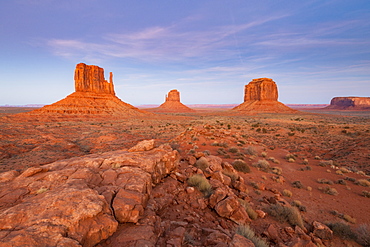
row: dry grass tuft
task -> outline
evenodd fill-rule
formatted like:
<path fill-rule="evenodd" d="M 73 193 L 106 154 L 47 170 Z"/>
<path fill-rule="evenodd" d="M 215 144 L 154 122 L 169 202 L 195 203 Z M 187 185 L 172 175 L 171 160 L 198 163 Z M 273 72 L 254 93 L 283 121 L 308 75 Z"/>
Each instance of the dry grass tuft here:
<path fill-rule="evenodd" d="M 288 197 L 292 197 L 293 194 L 290 190 L 284 189 L 282 193 L 284 196 Z"/>
<path fill-rule="evenodd" d="M 250 173 L 251 171 L 250 172 L 250 168 L 243 160 L 237 159 L 239 160 L 235 160 L 232 164 L 233 167 L 238 171 L 245 173 Z"/>
<path fill-rule="evenodd" d="M 265 241 L 267 240 L 262 239 L 256 235 L 254 231 L 247 225 L 239 225 L 236 230 L 236 233 L 242 236 L 243 236 L 253 242 L 253 244 L 257 247 L 269 247 L 269 244 Z"/>
<path fill-rule="evenodd" d="M 366 187 L 370 187 L 370 181 L 369 181 L 365 179 L 358 179 L 356 182 L 357 185 L 360 185 Z"/>
<path fill-rule="evenodd" d="M 274 217 L 279 221 L 283 223 L 284 222 L 288 222 L 292 225 L 294 226 L 296 225 L 304 229 L 304 224 L 300 213 L 297 208 L 293 207 L 289 207 L 278 204 L 269 205 L 271 206 L 267 208 L 267 210 L 268 214 Z"/>
<path fill-rule="evenodd" d="M 191 176 L 187 181 L 189 185 L 195 187 L 205 195 L 203 196 L 209 197 L 213 192 L 213 191 L 212 187 L 206 178 L 198 174 Z"/>

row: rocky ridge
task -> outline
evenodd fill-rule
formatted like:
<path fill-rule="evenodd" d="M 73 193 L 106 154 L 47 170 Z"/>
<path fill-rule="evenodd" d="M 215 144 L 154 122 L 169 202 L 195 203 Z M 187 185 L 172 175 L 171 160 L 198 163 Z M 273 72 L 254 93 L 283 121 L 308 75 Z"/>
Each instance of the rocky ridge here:
<path fill-rule="evenodd" d="M 369 110 L 370 108 L 370 97 L 334 97 L 331 101 L 329 106 L 328 106 L 324 109 L 330 109 L 349 110 Z"/>
<path fill-rule="evenodd" d="M 274 113 L 293 113 L 297 111 L 290 108 L 278 101 L 278 91 L 276 83 L 272 79 L 268 78 L 257 78 L 259 79 L 254 79 L 247 85 L 245 85 L 244 102 L 238 106 L 232 109 L 234 110 L 249 113 L 271 112 Z"/>

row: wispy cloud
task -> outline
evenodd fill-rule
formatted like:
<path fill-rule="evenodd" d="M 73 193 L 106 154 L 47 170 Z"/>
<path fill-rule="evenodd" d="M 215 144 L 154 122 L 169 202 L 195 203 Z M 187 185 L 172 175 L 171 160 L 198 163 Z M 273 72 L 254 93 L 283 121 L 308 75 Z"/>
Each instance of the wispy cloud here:
<path fill-rule="evenodd" d="M 92 42 L 84 40 L 76 40 L 52 39 L 47 41 L 47 44 L 55 55 L 69 58 L 79 56 L 103 59 L 106 58 L 132 58 L 140 60 L 161 61 L 176 61 L 196 57 L 200 58 L 206 54 L 211 57 L 214 50 L 220 50 L 225 55 L 235 55 L 235 42 L 232 36 L 263 24 L 267 22 L 285 17 L 280 15 L 267 18 L 263 18 L 246 23 L 235 25 L 228 25 L 213 27 L 206 30 L 196 29 L 189 31 L 184 30 L 186 27 L 181 26 L 182 22 L 176 25 L 168 26 L 155 26 L 134 32 L 126 33 L 113 33 L 104 35 L 101 42 Z"/>

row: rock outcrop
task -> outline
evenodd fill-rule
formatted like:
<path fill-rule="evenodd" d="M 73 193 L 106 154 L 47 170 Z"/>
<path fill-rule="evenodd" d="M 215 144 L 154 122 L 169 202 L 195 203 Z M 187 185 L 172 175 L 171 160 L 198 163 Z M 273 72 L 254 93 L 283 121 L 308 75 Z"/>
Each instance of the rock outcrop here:
<path fill-rule="evenodd" d="M 179 154 L 166 145 L 146 151 L 129 152 L 125 151 L 118 151 L 58 161 L 44 166 L 29 168 L 21 173 L 14 170 L 0 174 L 0 241 L 2 246 L 94 246 L 117 231 L 119 223 L 131 222 L 136 223 L 143 214 L 153 186 L 159 183 L 163 178 L 177 167 L 179 160 Z"/>
<path fill-rule="evenodd" d="M 276 83 L 272 79 L 266 78 L 259 78 L 257 79 L 253 79 L 249 84 L 245 86 L 244 101 L 245 102 L 232 109 L 238 111 L 254 113 L 264 112 L 281 113 L 292 113 L 297 111 L 290 108 L 278 101 L 278 91 Z"/>
<path fill-rule="evenodd" d="M 104 78 L 104 69 L 94 65 L 88 65 L 81 63 L 76 66 L 74 78 L 75 80 L 75 92 L 63 99 L 50 105 L 46 105 L 40 109 L 31 112 L 28 114 L 63 114 L 92 115 L 90 114 L 99 115 L 119 115 L 120 117 L 137 116 L 146 116 L 148 113 L 137 108 L 120 100 L 115 94 L 113 82 L 113 75 L 111 71 L 110 75 L 109 82 Z"/>
<path fill-rule="evenodd" d="M 326 109 L 330 109 L 349 110 L 370 110 L 370 97 L 334 97 L 331 101 L 329 106 L 326 107 Z"/>
<path fill-rule="evenodd" d="M 165 98 L 165 102 L 162 104 L 157 108 L 153 111 L 162 112 L 192 112 L 196 111 L 186 106 L 180 102 L 180 93 L 178 90 L 174 89 L 175 90 L 171 90 Z"/>

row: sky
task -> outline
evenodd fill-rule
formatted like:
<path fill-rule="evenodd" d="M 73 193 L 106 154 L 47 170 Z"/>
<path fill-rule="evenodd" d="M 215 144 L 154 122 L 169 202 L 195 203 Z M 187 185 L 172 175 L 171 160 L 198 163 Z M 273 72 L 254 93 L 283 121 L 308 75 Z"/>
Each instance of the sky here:
<path fill-rule="evenodd" d="M 334 96 L 370 96 L 370 0 L 364 0 L 189 0 L 5 0 L 0 0 L 0 105 L 51 104 L 74 92 L 74 71 L 76 64 L 83 62 L 104 68 L 106 80 L 112 71 L 116 94 L 123 101 L 133 105 L 162 104 L 167 92 L 175 88 L 180 91 L 182 104 L 238 104 L 243 102 L 244 88 L 252 79 L 264 77 L 271 78 L 277 83 L 280 101 L 286 104 L 328 104 Z"/>

